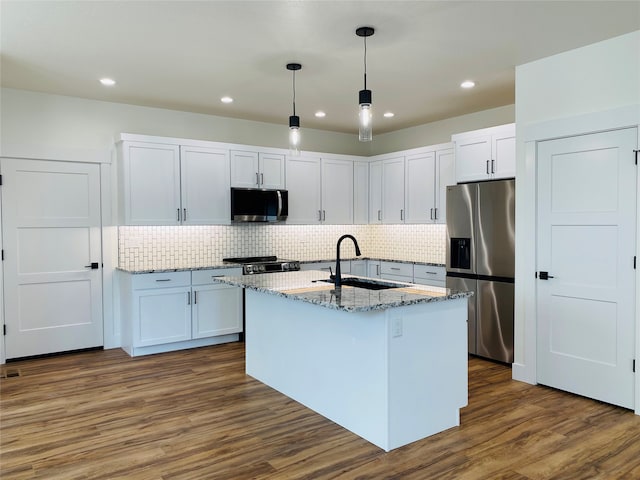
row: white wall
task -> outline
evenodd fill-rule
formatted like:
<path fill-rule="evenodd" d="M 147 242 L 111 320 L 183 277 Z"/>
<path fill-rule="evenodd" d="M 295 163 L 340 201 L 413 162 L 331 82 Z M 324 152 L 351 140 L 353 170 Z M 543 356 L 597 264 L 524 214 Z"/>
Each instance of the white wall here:
<path fill-rule="evenodd" d="M 281 125 L 163 109 L 108 102 L 4 88 L 0 92 L 0 118 L 2 129 L 0 136 L 0 156 L 21 156 L 24 151 L 42 151 L 47 149 L 92 151 L 111 147 L 118 133 L 133 133 L 283 148 L 288 148 L 288 129 L 285 118 Z M 334 153 L 355 154 L 366 154 L 366 147 L 357 140 L 357 135 L 310 129 L 304 129 L 303 149 Z"/>
<path fill-rule="evenodd" d="M 449 142 L 453 134 L 515 122 L 515 105 L 507 105 L 501 107 L 450 118 L 379 135 L 375 134 L 368 155 L 376 155 L 425 146 Z"/>
<path fill-rule="evenodd" d="M 616 128 L 640 123 L 640 30 L 625 35 L 516 67 L 516 117 L 517 133 L 516 154 L 517 158 L 516 191 L 516 282 L 515 311 L 515 360 L 513 370 L 513 378 L 536 383 L 536 313 L 535 309 L 536 231 L 536 181 L 535 142 L 547 138 L 574 135 L 600 129 Z M 640 323 L 637 312 L 636 327 L 640 339 Z M 636 403 L 640 403 L 640 394 Z"/>

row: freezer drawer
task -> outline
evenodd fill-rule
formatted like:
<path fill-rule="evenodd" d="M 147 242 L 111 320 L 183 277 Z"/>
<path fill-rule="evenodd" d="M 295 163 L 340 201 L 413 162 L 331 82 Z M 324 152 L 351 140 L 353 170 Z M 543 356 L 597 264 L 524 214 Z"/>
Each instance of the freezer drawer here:
<path fill-rule="evenodd" d="M 476 341 L 477 347 L 476 351 L 477 355 L 507 363 L 513 363 L 514 299 L 514 283 L 478 280 L 476 305 L 477 309 L 477 336 Z"/>
<path fill-rule="evenodd" d="M 476 307 L 477 295 L 476 290 L 477 280 L 468 278 L 446 276 L 446 287 L 453 290 L 460 291 L 470 291 L 474 292 L 474 295 L 468 298 L 468 351 L 472 354 L 476 354 Z"/>

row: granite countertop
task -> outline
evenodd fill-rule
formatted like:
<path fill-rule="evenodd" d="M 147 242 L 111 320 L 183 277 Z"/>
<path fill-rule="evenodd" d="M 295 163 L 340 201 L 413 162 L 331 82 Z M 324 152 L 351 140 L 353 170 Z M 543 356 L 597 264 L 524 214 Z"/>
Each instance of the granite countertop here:
<path fill-rule="evenodd" d="M 312 270 L 305 271 L 274 273 L 261 275 L 227 276 L 214 278 L 215 282 L 238 286 L 299 301 L 311 303 L 331 309 L 352 312 L 361 312 L 375 310 L 382 310 L 397 307 L 429 302 L 442 301 L 470 297 L 474 293 L 453 291 L 449 289 L 408 283 L 381 281 L 385 283 L 399 284 L 401 288 L 393 288 L 382 290 L 372 290 L 356 287 L 342 286 L 338 295 L 333 284 L 321 282 L 329 277 L 326 272 Z M 351 277 L 366 278 L 347 274 L 343 278 Z M 380 281 L 375 278 L 371 281 Z"/>
<path fill-rule="evenodd" d="M 202 270 L 215 269 L 238 268 L 242 268 L 241 264 L 232 263 L 224 262 L 219 262 L 221 263 L 211 265 L 194 267 L 190 266 L 174 268 L 146 269 L 130 269 L 122 267 L 116 267 L 116 269 L 127 273 L 137 274 L 150 273 L 163 273 L 170 272 L 191 271 Z"/>
<path fill-rule="evenodd" d="M 360 256 L 362 257 L 353 257 L 341 258 L 341 261 L 363 261 L 367 260 L 376 261 L 381 261 L 395 263 L 413 264 L 420 265 L 441 267 L 445 267 L 445 264 L 439 263 L 424 262 L 420 261 L 402 260 L 388 259 L 384 258 L 368 257 Z M 300 264 L 320 263 L 329 262 L 336 262 L 336 258 L 330 258 L 328 259 L 312 260 L 308 260 L 300 261 Z"/>

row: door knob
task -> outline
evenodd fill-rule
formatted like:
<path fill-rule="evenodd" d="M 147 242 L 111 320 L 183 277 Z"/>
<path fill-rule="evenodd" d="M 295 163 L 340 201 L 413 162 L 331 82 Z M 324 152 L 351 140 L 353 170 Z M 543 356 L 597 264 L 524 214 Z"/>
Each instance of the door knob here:
<path fill-rule="evenodd" d="M 98 262 L 93 262 L 89 265 L 85 265 L 84 268 L 98 269 L 99 267 L 99 266 Z"/>
<path fill-rule="evenodd" d="M 539 274 L 539 279 L 542 280 L 547 280 L 555 277 L 548 274 L 548 272 L 544 271 L 540 271 Z"/>

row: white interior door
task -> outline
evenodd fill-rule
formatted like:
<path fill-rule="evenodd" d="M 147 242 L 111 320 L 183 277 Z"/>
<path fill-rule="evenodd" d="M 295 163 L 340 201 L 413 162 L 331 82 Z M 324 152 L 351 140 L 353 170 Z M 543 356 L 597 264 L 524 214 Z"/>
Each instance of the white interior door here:
<path fill-rule="evenodd" d="M 11 159 L 2 159 L 3 184 L 2 189 L 5 291 L 6 357 L 13 358 L 94 347 L 103 345 L 101 265 L 100 178 L 99 165 L 78 163 Z"/>
<path fill-rule="evenodd" d="M 633 372 L 635 283 L 634 263 L 636 222 L 636 169 L 633 152 L 637 144 L 637 132 L 633 128 L 548 141 L 538 143 L 538 238 L 537 265 L 539 278 L 537 284 L 537 376 L 540 383 L 628 408 L 634 407 L 634 376 Z M 540 279 L 540 271 L 548 272 L 549 280 Z"/>

